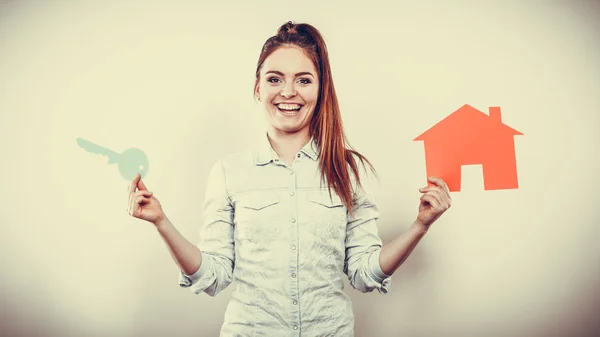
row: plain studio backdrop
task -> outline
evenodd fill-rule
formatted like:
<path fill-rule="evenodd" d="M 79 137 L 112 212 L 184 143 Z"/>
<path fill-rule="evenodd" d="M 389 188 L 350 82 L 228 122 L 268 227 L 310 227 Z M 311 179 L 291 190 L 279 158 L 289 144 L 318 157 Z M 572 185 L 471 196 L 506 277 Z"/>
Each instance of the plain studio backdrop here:
<path fill-rule="evenodd" d="M 2 304 L 0 316 L 0 335 L 24 336 L 217 336 L 234 284 L 215 297 L 196 295 L 178 286 L 178 270 L 153 225 L 126 215 L 127 182 L 106 158 L 86 152 L 75 143 L 78 136 L 119 152 L 134 146 L 147 153 L 150 164 L 146 181 L 179 231 L 196 244 L 208 171 L 218 157 L 248 148 L 264 132 L 265 120 L 253 99 L 254 70 L 262 44 L 287 20 L 313 24 L 325 35 L 344 122 L 351 144 L 372 160 L 380 175 L 377 199 L 381 214 L 378 224 L 384 243 L 404 231 L 416 217 L 420 188 L 426 184 L 424 146 L 414 138 L 466 103 L 486 113 L 490 106 L 501 106 L 503 122 L 525 135 L 515 137 L 519 189 L 484 191 L 481 166 L 463 166 L 462 191 L 453 194 L 453 207 L 436 223 L 406 262 L 393 276 L 391 292 L 384 296 L 376 292 L 364 294 L 345 286 L 354 303 L 357 336 L 597 336 L 600 332 L 599 184 L 600 104 L 600 10 L 598 1 L 547 1 L 370 2 L 362 6 L 332 1 L 224 2 L 218 5 L 189 1 L 2 1 L 0 7 L 0 203 Z"/>

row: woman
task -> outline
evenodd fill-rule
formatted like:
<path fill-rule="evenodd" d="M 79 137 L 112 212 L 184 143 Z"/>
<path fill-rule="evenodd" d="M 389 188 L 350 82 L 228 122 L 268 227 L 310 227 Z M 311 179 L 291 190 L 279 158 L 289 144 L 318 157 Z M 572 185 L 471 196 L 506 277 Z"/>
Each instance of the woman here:
<path fill-rule="evenodd" d="M 235 280 L 237 285 L 227 308 L 221 336 L 280 336 L 289 335 L 316 336 L 353 336 L 354 319 L 351 302 L 343 290 L 343 274 L 347 275 L 352 287 L 364 293 L 377 289 L 381 294 L 388 291 L 393 273 L 407 257 L 432 224 L 452 203 L 444 181 L 431 177 L 429 186 L 419 189 L 422 193 L 418 216 L 407 232 L 383 246 L 378 234 L 376 223 L 379 214 L 376 206 L 361 186 L 362 175 L 358 162 L 370 164 L 366 158 L 348 147 L 344 133 L 325 43 L 318 30 L 307 24 L 295 24 L 288 22 L 279 28 L 277 34 L 266 41 L 259 57 L 254 91 L 257 100 L 264 107 L 269 123 L 263 146 L 255 150 L 223 157 L 214 164 L 209 176 L 204 209 L 204 221 L 198 246 L 192 244 L 179 233 L 163 212 L 159 202 L 137 176 L 130 185 L 129 215 L 154 223 L 180 270 L 180 285 L 191 289 L 196 294 L 205 293 L 213 297 Z"/>

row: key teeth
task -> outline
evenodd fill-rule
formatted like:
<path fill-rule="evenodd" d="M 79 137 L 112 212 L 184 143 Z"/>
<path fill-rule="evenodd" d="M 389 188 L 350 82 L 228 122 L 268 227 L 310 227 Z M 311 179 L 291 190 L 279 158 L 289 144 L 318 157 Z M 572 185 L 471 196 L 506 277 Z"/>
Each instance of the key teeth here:
<path fill-rule="evenodd" d="M 89 153 L 91 153 L 96 156 L 104 156 L 108 157 L 107 164 L 118 164 L 120 156 L 117 152 L 110 150 L 85 139 L 78 137 L 76 140 L 78 145 Z"/>
<path fill-rule="evenodd" d="M 82 148 L 88 152 L 92 153 L 96 155 L 100 155 L 100 153 L 90 150 L 90 146 L 92 143 L 82 138 L 77 138 L 76 140 L 78 145 Z"/>
<path fill-rule="evenodd" d="M 90 142 L 84 139 L 79 137 L 79 138 L 76 139 L 77 143 L 80 147 L 82 147 L 87 146 L 85 145 L 90 143 Z"/>

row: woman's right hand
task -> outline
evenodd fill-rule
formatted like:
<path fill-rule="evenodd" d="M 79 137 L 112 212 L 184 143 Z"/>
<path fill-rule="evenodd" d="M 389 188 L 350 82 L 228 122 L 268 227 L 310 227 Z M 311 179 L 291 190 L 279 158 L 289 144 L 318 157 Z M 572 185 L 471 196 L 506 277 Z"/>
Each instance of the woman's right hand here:
<path fill-rule="evenodd" d="M 160 203 L 147 188 L 141 179 L 140 174 L 137 174 L 133 179 L 129 187 L 128 214 L 136 218 L 148 221 L 157 226 L 165 217 L 165 216 Z"/>

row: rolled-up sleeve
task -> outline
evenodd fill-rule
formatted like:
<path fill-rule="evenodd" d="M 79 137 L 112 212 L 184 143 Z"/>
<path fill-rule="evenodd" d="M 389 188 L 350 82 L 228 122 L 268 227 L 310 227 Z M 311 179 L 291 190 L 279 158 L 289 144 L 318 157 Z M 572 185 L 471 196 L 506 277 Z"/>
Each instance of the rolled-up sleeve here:
<path fill-rule="evenodd" d="M 198 294 L 204 292 L 211 296 L 215 296 L 232 282 L 233 270 L 235 261 L 234 238 L 234 226 L 233 222 L 234 212 L 226 186 L 226 175 L 222 160 L 218 160 L 212 167 L 208 178 L 203 211 L 203 224 L 200 230 L 198 247 L 202 253 L 202 262 L 200 267 L 193 275 L 188 275 L 180 271 L 179 278 L 179 285 L 186 288 L 190 288 L 193 293 Z"/>
<path fill-rule="evenodd" d="M 353 214 L 348 214 L 348 219 L 346 239 L 346 255 L 344 269 L 352 287 L 362 292 L 370 292 L 376 289 L 382 294 L 386 294 L 391 286 L 391 276 L 384 273 L 381 269 L 379 261 L 379 256 L 382 246 L 382 241 L 378 234 L 377 220 L 380 214 L 378 209 L 374 200 L 374 194 L 372 191 L 368 192 L 363 189 L 358 188 L 355 193 L 353 204 L 354 211 Z"/>

